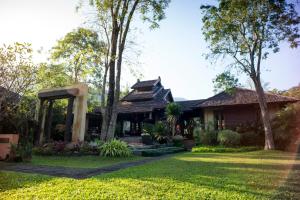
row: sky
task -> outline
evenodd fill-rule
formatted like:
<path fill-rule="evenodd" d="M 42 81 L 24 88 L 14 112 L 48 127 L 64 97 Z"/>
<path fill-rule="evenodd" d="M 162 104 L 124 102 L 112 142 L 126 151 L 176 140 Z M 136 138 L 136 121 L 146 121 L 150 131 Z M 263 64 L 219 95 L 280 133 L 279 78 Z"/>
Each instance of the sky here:
<path fill-rule="evenodd" d="M 140 71 L 143 75 L 142 80 L 156 79 L 159 75 L 165 88 L 171 88 L 173 96 L 188 99 L 199 99 L 206 98 L 214 94 L 212 80 L 217 74 L 222 72 L 226 66 L 226 59 L 213 64 L 205 58 L 204 53 L 208 53 L 208 44 L 204 41 L 201 30 L 201 12 L 199 8 L 202 4 L 212 2 L 208 0 L 173 0 L 166 12 L 166 19 L 160 22 L 160 28 L 153 30 L 148 29 L 149 24 L 145 24 L 138 20 L 134 22 L 133 26 L 139 30 L 134 33 L 134 40 L 138 45 L 136 48 L 140 51 L 140 55 L 136 58 L 138 62 L 134 67 Z M 0 45 L 4 43 L 7 44 L 14 42 L 30 42 L 35 50 L 43 49 L 42 54 L 36 54 L 35 59 L 38 61 L 46 61 L 47 55 L 47 51 L 54 45 L 56 41 L 75 28 L 84 26 L 87 19 L 86 13 L 76 11 L 77 0 L 0 0 Z M 276 54 L 272 54 L 263 64 L 263 68 L 262 77 L 263 81 L 269 83 L 268 88 L 271 89 L 276 88 L 282 90 L 287 89 L 300 83 L 300 48 L 296 49 L 290 49 L 287 43 L 282 43 L 280 52 Z M 136 82 L 136 78 L 132 77 L 126 69 L 121 80 L 123 85 L 132 85 Z M 245 75 L 241 74 L 236 74 L 243 85 L 247 84 L 247 79 Z M 298 13 L 300 11 L 299 6 L 297 6 Z"/>

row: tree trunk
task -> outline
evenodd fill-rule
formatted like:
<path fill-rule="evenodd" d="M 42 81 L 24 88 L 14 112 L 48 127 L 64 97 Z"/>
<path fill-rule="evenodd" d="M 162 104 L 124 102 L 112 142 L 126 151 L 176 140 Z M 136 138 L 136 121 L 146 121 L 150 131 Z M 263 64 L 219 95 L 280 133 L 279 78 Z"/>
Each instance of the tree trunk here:
<path fill-rule="evenodd" d="M 175 136 L 176 128 L 176 123 L 175 119 L 172 123 L 172 136 Z"/>
<path fill-rule="evenodd" d="M 112 116 L 114 103 L 115 87 L 115 62 L 117 49 L 118 35 L 119 30 L 118 29 L 117 25 L 117 21 L 114 21 L 112 29 L 111 49 L 109 65 L 109 86 L 107 98 L 107 104 L 104 115 L 103 120 L 101 131 L 101 139 L 105 141 L 109 139 L 110 139 L 110 135 L 108 133 L 108 129 L 111 122 L 111 118 Z"/>
<path fill-rule="evenodd" d="M 259 104 L 261 112 L 262 121 L 264 126 L 265 136 L 265 145 L 264 149 L 267 150 L 275 149 L 272 132 L 269 114 L 267 106 L 267 104 L 263 88 L 262 89 L 261 83 L 259 78 L 253 78 L 253 82 L 254 82 L 257 94 Z"/>
<path fill-rule="evenodd" d="M 105 106 L 105 102 L 106 86 L 107 79 L 108 67 L 109 69 L 107 62 L 105 65 L 105 70 L 104 74 L 102 87 L 101 100 L 101 108 L 103 109 Z"/>
<path fill-rule="evenodd" d="M 113 110 L 112 114 L 111 123 L 109 124 L 108 133 L 112 138 L 114 135 L 117 121 L 118 111 L 117 109 L 120 97 L 120 84 L 121 72 L 122 58 L 124 46 L 123 44 L 120 44 L 119 48 L 117 64 L 117 72 L 116 81 L 115 96 Z"/>

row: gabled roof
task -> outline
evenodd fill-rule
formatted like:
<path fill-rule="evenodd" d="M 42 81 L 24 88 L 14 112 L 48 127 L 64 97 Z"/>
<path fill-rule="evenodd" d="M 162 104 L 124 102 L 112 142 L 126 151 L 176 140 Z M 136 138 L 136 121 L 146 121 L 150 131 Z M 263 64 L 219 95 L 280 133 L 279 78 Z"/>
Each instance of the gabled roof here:
<path fill-rule="evenodd" d="M 198 105 L 202 103 L 202 102 L 206 100 L 204 99 L 200 99 L 198 100 L 193 100 L 179 101 L 175 102 L 179 105 L 180 105 L 182 111 L 184 112 L 188 111 L 192 111 L 194 107 L 195 108 Z"/>
<path fill-rule="evenodd" d="M 130 88 L 135 89 L 144 88 L 148 87 L 152 87 L 159 83 L 160 82 L 160 78 L 157 79 L 144 81 L 139 81 L 139 80 Z"/>
<path fill-rule="evenodd" d="M 139 81 L 133 86 L 134 90 L 132 91 L 127 95 L 123 98 L 121 100 L 118 106 L 118 112 L 121 113 L 134 113 L 151 112 L 156 109 L 161 109 L 165 108 L 169 101 L 173 103 L 173 97 L 170 89 L 165 89 L 161 84 L 160 76 L 159 78 L 155 80 L 145 81 Z M 139 88 L 144 88 L 142 89 Z"/>
<path fill-rule="evenodd" d="M 235 88 L 235 91 L 231 94 L 227 93 L 224 91 L 214 96 L 207 99 L 201 103 L 196 106 L 197 107 L 211 107 L 220 106 L 237 105 L 252 104 L 256 104 L 258 103 L 256 91 L 242 88 Z M 294 98 L 275 94 L 268 93 L 266 92 L 265 94 L 267 103 L 278 103 L 283 102 L 281 103 L 295 102 L 299 100 Z"/>

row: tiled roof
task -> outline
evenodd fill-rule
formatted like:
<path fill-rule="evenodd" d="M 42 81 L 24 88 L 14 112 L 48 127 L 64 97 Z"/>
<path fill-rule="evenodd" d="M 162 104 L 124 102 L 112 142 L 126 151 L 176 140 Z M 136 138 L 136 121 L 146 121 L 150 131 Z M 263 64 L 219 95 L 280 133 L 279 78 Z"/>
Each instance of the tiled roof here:
<path fill-rule="evenodd" d="M 209 107 L 220 106 L 233 105 L 254 104 L 258 103 L 256 91 L 251 90 L 242 88 L 236 88 L 234 92 L 231 94 L 225 93 L 227 92 L 222 92 L 214 96 L 207 99 L 201 103 L 199 103 L 197 107 Z M 268 103 L 290 102 L 294 102 L 298 101 L 297 99 L 280 95 L 268 93 L 265 93 L 266 99 Z"/>
<path fill-rule="evenodd" d="M 198 99 L 200 100 L 195 100 L 179 101 L 175 102 L 179 105 L 180 105 L 182 111 L 184 112 L 188 111 L 192 111 L 194 107 L 195 108 L 198 105 L 204 101 L 206 100 L 204 99 Z"/>
<path fill-rule="evenodd" d="M 155 80 L 139 81 L 132 86 L 131 88 L 134 89 L 142 88 L 147 87 L 152 87 L 154 86 L 159 82 L 161 81 L 159 79 L 155 79 Z"/>
<path fill-rule="evenodd" d="M 155 96 L 156 95 L 162 90 L 164 89 L 162 88 L 158 88 L 154 90 L 140 91 L 134 90 L 132 91 L 121 100 L 124 101 L 133 101 L 148 100 L 153 99 Z"/>
<path fill-rule="evenodd" d="M 167 103 L 166 101 L 151 100 L 149 101 L 131 102 L 121 102 L 118 107 L 118 113 L 136 113 L 151 112 L 156 109 L 163 109 L 166 107 Z"/>

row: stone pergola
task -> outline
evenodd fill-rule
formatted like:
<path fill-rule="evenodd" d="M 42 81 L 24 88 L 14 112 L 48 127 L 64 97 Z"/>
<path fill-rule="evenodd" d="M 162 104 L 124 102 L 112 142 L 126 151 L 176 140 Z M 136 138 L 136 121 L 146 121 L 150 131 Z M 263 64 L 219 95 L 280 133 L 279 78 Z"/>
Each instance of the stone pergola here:
<path fill-rule="evenodd" d="M 60 99 L 68 99 L 67 113 L 66 118 L 64 140 L 66 142 L 70 142 L 75 143 L 79 141 L 83 141 L 84 139 L 86 118 L 87 107 L 87 103 L 88 85 L 81 83 L 70 86 L 61 88 L 47 89 L 42 90 L 38 92 L 38 97 L 40 101 L 38 118 L 39 124 L 39 134 L 37 140 L 39 144 L 50 141 L 53 110 L 53 104 L 55 100 Z M 74 119 L 72 117 L 74 113 Z"/>

